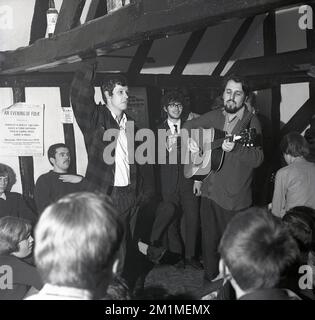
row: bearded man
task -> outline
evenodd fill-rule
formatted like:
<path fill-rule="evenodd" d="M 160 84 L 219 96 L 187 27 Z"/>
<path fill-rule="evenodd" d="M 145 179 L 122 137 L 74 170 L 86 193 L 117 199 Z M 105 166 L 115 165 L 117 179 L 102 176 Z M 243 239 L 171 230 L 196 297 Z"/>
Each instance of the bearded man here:
<path fill-rule="evenodd" d="M 211 172 L 202 182 L 196 181 L 194 186 L 201 189 L 201 207 L 200 212 L 201 218 L 203 259 L 205 270 L 205 279 L 211 281 L 218 275 L 219 257 L 218 246 L 223 233 L 229 221 L 238 213 L 246 209 L 252 205 L 252 194 L 251 185 L 254 168 L 257 168 L 263 161 L 263 149 L 258 145 L 249 147 L 226 139 L 222 144 L 222 150 L 225 152 L 223 164 L 220 170 L 216 172 Z M 223 95 L 223 108 L 217 109 L 209 112 L 195 119 L 186 122 L 183 127 L 188 130 L 200 128 L 206 129 L 213 128 L 225 131 L 229 134 L 239 134 L 246 121 L 248 128 L 255 128 L 257 133 L 257 137 L 261 137 L 261 128 L 258 120 L 256 116 L 248 111 L 245 103 L 249 93 L 249 87 L 245 79 L 237 76 L 232 76 L 225 80 Z M 191 140 L 190 147 L 191 152 L 197 152 L 193 149 L 199 148 L 195 142 Z"/>

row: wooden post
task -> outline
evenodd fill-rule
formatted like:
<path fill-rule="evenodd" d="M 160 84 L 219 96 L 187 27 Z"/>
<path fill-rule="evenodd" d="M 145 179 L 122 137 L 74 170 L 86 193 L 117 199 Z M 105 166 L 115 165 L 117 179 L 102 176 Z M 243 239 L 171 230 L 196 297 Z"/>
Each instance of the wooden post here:
<path fill-rule="evenodd" d="M 75 140 L 73 124 L 69 123 L 68 123 L 63 124 L 63 125 L 65 141 L 65 144 L 69 147 L 71 156 L 71 161 L 70 166 L 68 170 L 69 173 L 76 174 L 77 167 L 76 164 L 76 157 Z M 61 105 L 63 107 L 70 107 L 70 85 L 63 85 L 60 87 Z"/>
<path fill-rule="evenodd" d="M 272 201 L 272 199 L 274 188 L 272 181 L 273 174 L 277 171 L 280 166 L 280 153 L 279 149 L 280 131 L 280 114 L 281 92 L 280 84 L 271 86 L 271 108 L 270 112 L 271 128 L 271 145 L 264 144 L 264 151 L 265 159 L 264 163 L 257 172 L 256 178 L 259 183 L 255 183 L 259 188 L 254 189 L 254 195 L 256 195 L 256 203 L 265 205 Z M 264 22 L 263 28 L 264 48 L 264 55 L 265 57 L 277 55 L 276 27 L 275 20 L 275 11 L 269 13 Z"/>
<path fill-rule="evenodd" d="M 314 27 L 313 25 L 313 29 L 307 29 L 306 33 L 307 37 L 307 47 L 312 51 L 314 51 L 315 49 L 315 34 Z M 309 82 L 309 92 L 311 101 L 314 102 L 315 100 L 315 77 L 313 80 Z M 308 5 L 312 6 L 311 7 L 313 11 L 313 14 L 315 14 L 315 4 L 313 3 Z M 315 56 L 313 53 L 312 66 L 315 66 Z"/>
<path fill-rule="evenodd" d="M 34 199 L 34 171 L 33 156 L 19 156 L 19 164 L 21 177 L 23 197 L 33 210 L 35 208 Z M 13 99 L 14 103 L 21 102 L 25 102 L 25 88 L 21 86 L 17 85 L 12 88 L 13 92 Z"/>
<path fill-rule="evenodd" d="M 264 39 L 264 56 L 272 56 L 277 54 L 276 28 L 275 21 L 275 11 L 271 11 L 264 21 L 263 31 Z M 272 92 L 271 115 L 272 128 L 273 146 L 279 145 L 280 135 L 280 113 L 281 93 L 281 89 L 280 84 L 271 88 Z"/>

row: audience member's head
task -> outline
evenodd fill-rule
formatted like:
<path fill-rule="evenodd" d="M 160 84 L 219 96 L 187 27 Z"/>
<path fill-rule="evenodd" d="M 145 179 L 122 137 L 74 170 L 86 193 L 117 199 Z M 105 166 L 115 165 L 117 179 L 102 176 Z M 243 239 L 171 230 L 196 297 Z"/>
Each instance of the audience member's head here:
<path fill-rule="evenodd" d="M 307 142 L 303 136 L 297 132 L 291 132 L 289 133 L 283 137 L 280 143 L 280 148 L 284 156 L 285 161 L 289 164 L 293 162 L 296 158 L 301 158 L 301 157 L 305 158 L 309 153 L 309 146 Z"/>
<path fill-rule="evenodd" d="M 236 289 L 236 293 L 238 297 L 261 289 L 267 289 L 275 287 L 279 281 L 282 273 L 286 268 L 296 261 L 299 251 L 296 243 L 280 220 L 263 209 L 253 207 L 243 212 L 238 214 L 231 220 L 226 229 L 220 243 L 219 250 L 221 254 L 221 266 L 230 277 L 232 286 Z"/>
<path fill-rule="evenodd" d="M 11 190 L 12 186 L 16 183 L 16 175 L 13 169 L 9 166 L 5 164 L 1 163 L 0 164 L 0 196 L 3 192 L 7 191 L 7 192 Z"/>
<path fill-rule="evenodd" d="M 0 218 L 0 255 L 13 255 L 19 258 L 24 258 L 30 255 L 32 251 L 33 245 L 33 239 L 31 235 L 31 231 L 32 227 L 30 223 L 26 220 L 16 217 L 7 216 Z"/>
<path fill-rule="evenodd" d="M 117 214 L 109 199 L 87 192 L 82 192 L 68 195 L 46 208 L 40 218 L 35 230 L 35 258 L 37 266 L 44 282 L 60 286 L 72 287 L 89 290 L 95 299 L 105 295 L 107 286 L 117 266 L 117 254 L 122 237 L 122 227 L 118 221 Z"/>
<path fill-rule="evenodd" d="M 9 181 L 9 173 L 6 165 L 0 164 L 0 195 L 4 192 L 6 191 Z"/>
<path fill-rule="evenodd" d="M 288 212 L 284 215 L 283 220 L 284 222 L 290 232 L 292 236 L 296 241 L 303 256 L 302 259 L 307 263 L 307 255 L 311 249 L 312 239 L 312 228 L 310 222 L 301 215 L 297 213 L 293 212 Z"/>
<path fill-rule="evenodd" d="M 49 161 L 54 168 L 54 171 L 60 173 L 67 173 L 67 172 L 69 168 L 71 159 L 70 154 L 69 148 L 63 143 L 59 143 L 50 146 L 47 153 Z"/>
<path fill-rule="evenodd" d="M 301 242 L 305 242 L 305 243 L 309 241 L 310 233 L 311 233 L 311 240 L 310 247 L 311 245 L 311 250 L 315 252 L 315 210 L 311 208 L 304 206 L 296 206 L 298 207 L 291 208 L 286 214 L 283 218 L 284 221 L 290 223 L 294 226 L 297 226 L 300 231 L 296 231 L 296 237 L 301 239 Z M 302 229 L 308 229 L 307 230 Z"/>

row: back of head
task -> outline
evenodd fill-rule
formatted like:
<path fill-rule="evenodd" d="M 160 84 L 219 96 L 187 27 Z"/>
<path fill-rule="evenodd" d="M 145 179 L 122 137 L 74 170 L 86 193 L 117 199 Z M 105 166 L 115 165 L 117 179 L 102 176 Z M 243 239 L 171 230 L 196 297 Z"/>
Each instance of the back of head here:
<path fill-rule="evenodd" d="M 298 206 L 291 209 L 284 215 L 283 220 L 290 232 L 293 237 L 297 242 L 299 246 L 301 253 L 307 255 L 312 248 L 312 241 L 314 229 L 314 217 L 311 215 L 315 213 L 313 209 L 306 207 L 302 206 Z"/>
<path fill-rule="evenodd" d="M 46 208 L 40 218 L 35 230 L 35 258 L 37 266 L 44 282 L 61 286 L 74 287 L 93 291 L 103 281 L 110 280 L 112 272 L 112 266 L 118 250 L 122 236 L 122 228 L 117 219 L 117 213 L 110 203 L 109 199 L 86 192 L 81 192 L 65 196 L 55 203 Z"/>
<path fill-rule="evenodd" d="M 9 255 L 19 250 L 19 243 L 23 240 L 27 239 L 29 237 L 32 228 L 30 222 L 26 220 L 16 217 L 6 216 L 1 218 L 0 219 L 0 255 Z"/>
<path fill-rule="evenodd" d="M 290 156 L 297 157 L 306 157 L 309 153 L 309 146 L 307 142 L 303 136 L 297 132 L 290 132 L 282 138 L 280 145 L 280 150 L 281 148 L 282 153 L 292 155 Z"/>
<path fill-rule="evenodd" d="M 224 262 L 229 269 L 232 276 L 240 288 L 244 291 L 250 292 L 259 289 L 273 288 L 279 282 L 281 274 L 286 267 L 295 262 L 299 253 L 296 243 L 282 223 L 282 222 L 263 209 L 253 207 L 235 216 L 228 225 L 221 240 L 219 249 Z"/>

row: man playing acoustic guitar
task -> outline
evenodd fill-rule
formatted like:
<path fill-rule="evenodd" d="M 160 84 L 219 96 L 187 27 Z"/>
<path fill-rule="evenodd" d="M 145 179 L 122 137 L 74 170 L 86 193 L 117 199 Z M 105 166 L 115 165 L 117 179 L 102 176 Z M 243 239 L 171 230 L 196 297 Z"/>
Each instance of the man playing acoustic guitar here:
<path fill-rule="evenodd" d="M 195 182 L 195 186 L 201 189 L 201 208 L 202 246 L 205 271 L 205 278 L 212 281 L 218 274 L 218 266 L 219 262 L 218 245 L 222 235 L 228 223 L 234 215 L 252 205 L 251 185 L 254 168 L 257 168 L 263 161 L 263 150 L 259 145 L 247 146 L 225 139 L 222 144 L 222 149 L 225 153 L 222 165 L 218 171 L 212 172 L 201 182 Z M 249 93 L 249 87 L 245 80 L 236 76 L 231 76 L 226 80 L 223 95 L 223 108 L 211 111 L 195 119 L 186 122 L 183 127 L 188 130 L 202 128 L 206 129 L 213 128 L 225 131 L 228 134 L 239 134 L 242 128 L 246 127 L 256 129 L 257 137 L 261 136 L 261 128 L 258 120 L 256 116 L 248 111 L 246 107 L 245 102 Z M 192 153 L 198 152 L 201 150 L 195 141 L 190 139 L 189 148 Z"/>

